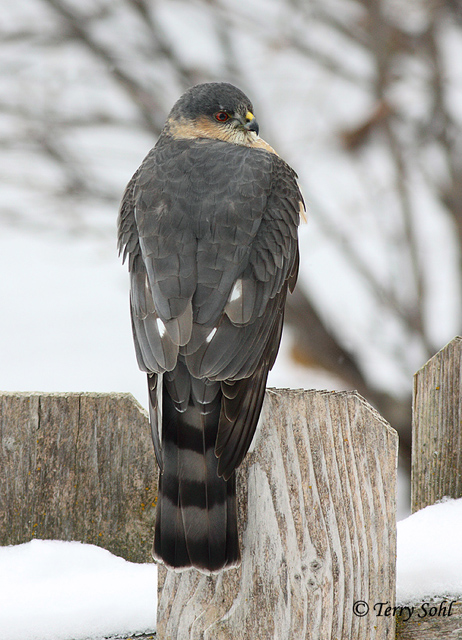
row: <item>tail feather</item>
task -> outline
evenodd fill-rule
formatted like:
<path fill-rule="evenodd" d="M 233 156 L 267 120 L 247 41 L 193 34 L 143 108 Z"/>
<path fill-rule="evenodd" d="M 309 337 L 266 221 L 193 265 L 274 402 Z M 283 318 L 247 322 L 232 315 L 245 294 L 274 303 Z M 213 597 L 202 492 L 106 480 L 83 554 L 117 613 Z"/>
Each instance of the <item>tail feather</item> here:
<path fill-rule="evenodd" d="M 219 383 L 208 383 L 198 380 L 186 383 L 180 361 L 177 376 L 174 371 L 164 376 L 162 410 L 162 449 L 163 471 L 160 477 L 155 531 L 154 556 L 173 568 L 184 568 L 193 566 L 203 571 L 210 572 L 237 565 L 240 559 L 237 524 L 235 473 L 227 481 L 218 476 L 218 461 L 215 450 L 222 395 Z M 182 390 L 189 395 L 186 409 L 181 411 L 186 405 Z"/>

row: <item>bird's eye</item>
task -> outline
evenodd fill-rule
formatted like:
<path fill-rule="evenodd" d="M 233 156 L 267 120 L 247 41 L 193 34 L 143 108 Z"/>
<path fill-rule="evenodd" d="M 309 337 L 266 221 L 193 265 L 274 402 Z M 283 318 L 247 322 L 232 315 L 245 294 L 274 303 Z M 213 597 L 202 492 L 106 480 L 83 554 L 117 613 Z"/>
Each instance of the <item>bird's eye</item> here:
<path fill-rule="evenodd" d="M 215 119 L 219 121 L 220 122 L 225 122 L 229 119 L 229 115 L 225 112 L 224 111 L 220 111 L 215 114 Z"/>

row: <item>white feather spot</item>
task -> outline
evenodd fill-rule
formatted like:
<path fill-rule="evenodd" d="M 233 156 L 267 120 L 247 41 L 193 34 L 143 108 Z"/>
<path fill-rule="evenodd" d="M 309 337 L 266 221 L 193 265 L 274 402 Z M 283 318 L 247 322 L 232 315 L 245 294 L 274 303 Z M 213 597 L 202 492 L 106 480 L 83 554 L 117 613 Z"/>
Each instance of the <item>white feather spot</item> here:
<path fill-rule="evenodd" d="M 166 333 L 166 329 L 165 325 L 161 319 L 159 318 L 158 317 L 156 321 L 160 337 L 162 338 L 165 334 Z"/>
<path fill-rule="evenodd" d="M 209 343 L 210 343 L 214 336 L 217 331 L 217 327 L 214 327 L 211 331 L 206 338 L 206 342 Z"/>
<path fill-rule="evenodd" d="M 233 302 L 237 300 L 242 297 L 242 279 L 238 279 L 235 283 L 229 297 L 229 302 Z"/>

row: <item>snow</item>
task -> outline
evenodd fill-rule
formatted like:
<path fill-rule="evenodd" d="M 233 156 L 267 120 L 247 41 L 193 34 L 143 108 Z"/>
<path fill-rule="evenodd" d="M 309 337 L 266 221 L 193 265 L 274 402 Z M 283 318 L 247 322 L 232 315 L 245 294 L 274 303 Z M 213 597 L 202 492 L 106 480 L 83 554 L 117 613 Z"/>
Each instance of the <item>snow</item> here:
<path fill-rule="evenodd" d="M 462 547 L 461 543 L 462 519 L 462 498 L 456 500 L 448 499 L 425 508 L 399 522 L 397 526 L 397 602 L 402 604 L 419 601 L 434 596 L 460 596 L 462 592 Z"/>
<path fill-rule="evenodd" d="M 72 542 L 33 540 L 26 544 L 0 548 L 0 640 L 80 640 L 149 630 L 154 631 L 157 602 L 157 575 L 155 565 L 130 563 L 96 546 Z"/>

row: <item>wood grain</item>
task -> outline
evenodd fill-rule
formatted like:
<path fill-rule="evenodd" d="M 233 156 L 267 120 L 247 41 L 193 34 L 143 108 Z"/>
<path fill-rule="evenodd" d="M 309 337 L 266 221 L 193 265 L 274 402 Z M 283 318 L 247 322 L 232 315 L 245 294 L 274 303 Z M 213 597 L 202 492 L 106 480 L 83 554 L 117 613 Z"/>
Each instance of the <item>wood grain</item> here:
<path fill-rule="evenodd" d="M 130 394 L 62 393 L 0 393 L 0 545 L 19 544 L 33 538 L 75 540 L 99 545 L 131 561 L 150 561 L 157 494 L 157 471 L 146 413 Z"/>
<path fill-rule="evenodd" d="M 394 639 L 394 619 L 378 617 L 373 613 L 358 618 L 353 612 L 354 601 L 363 600 L 372 607 L 378 600 L 394 602 L 395 582 L 395 491 L 397 456 L 397 434 L 358 394 L 309 391 L 268 390 L 255 442 L 238 472 L 238 493 L 243 562 L 240 567 L 211 577 L 192 569 L 178 573 L 160 566 L 157 629 L 159 640 L 235 640 L 253 638 L 281 640 L 353 640 Z"/>
<path fill-rule="evenodd" d="M 397 631 L 396 636 L 397 640 L 460 640 L 462 637 L 462 603 L 459 599 L 451 597 L 441 597 L 413 603 L 414 609 L 412 616 L 405 612 L 397 617 Z"/>
<path fill-rule="evenodd" d="M 411 488 L 411 505 L 414 512 L 436 502 L 446 496 L 457 498 L 462 497 L 462 337 L 455 337 L 452 341 L 427 362 L 414 376 L 413 433 Z"/>

